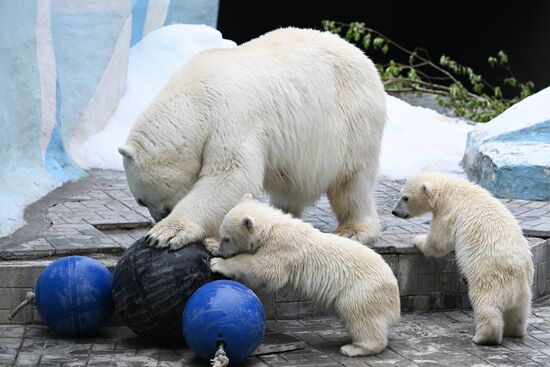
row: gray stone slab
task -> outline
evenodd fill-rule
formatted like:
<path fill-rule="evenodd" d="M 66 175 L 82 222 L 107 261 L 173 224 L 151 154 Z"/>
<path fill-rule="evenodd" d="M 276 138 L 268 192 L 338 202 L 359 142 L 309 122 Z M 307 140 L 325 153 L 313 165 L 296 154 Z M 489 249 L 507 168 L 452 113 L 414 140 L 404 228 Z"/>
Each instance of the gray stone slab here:
<path fill-rule="evenodd" d="M 306 343 L 302 341 L 296 337 L 291 335 L 279 332 L 266 332 L 261 344 L 253 353 L 253 355 L 257 355 L 277 353 L 292 351 L 302 349 L 306 346 Z"/>

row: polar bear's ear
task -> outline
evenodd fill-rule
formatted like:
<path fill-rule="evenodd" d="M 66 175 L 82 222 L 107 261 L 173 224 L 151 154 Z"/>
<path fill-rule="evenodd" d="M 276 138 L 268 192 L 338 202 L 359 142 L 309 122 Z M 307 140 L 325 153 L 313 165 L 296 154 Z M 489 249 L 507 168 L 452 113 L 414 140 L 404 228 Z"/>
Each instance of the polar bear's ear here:
<path fill-rule="evenodd" d="M 118 152 L 124 157 L 130 160 L 135 160 L 136 156 L 136 152 L 134 148 L 132 146 L 128 145 L 124 145 L 124 146 L 118 148 Z"/>
<path fill-rule="evenodd" d="M 253 200 L 253 195 L 249 193 L 245 194 L 241 199 L 241 201 Z"/>
<path fill-rule="evenodd" d="M 431 194 L 433 189 L 433 185 L 429 182 L 424 182 L 422 185 L 422 189 L 425 193 L 430 194 Z"/>
<path fill-rule="evenodd" d="M 252 232 L 254 226 L 252 218 L 248 216 L 246 216 L 242 218 L 241 222 L 243 226 L 244 227 L 250 232 Z"/>

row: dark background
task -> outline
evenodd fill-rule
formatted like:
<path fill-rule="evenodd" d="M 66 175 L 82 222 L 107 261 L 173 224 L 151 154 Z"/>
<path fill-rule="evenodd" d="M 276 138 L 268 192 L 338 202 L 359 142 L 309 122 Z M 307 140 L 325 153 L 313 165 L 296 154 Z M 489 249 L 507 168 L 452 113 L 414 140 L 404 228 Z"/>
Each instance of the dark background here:
<path fill-rule="evenodd" d="M 221 0 L 218 22 L 218 28 L 225 38 L 233 40 L 239 44 L 279 27 L 291 26 L 321 29 L 321 20 L 326 19 L 346 22 L 361 21 L 407 48 L 422 47 L 428 50 L 433 60 L 438 60 L 443 53 L 480 73 L 491 81 L 498 81 L 503 74 L 490 69 L 487 63 L 487 58 L 502 49 L 508 54 L 512 70 L 521 81 L 533 80 L 537 91 L 550 85 L 550 0 L 496 1 L 483 0 L 446 2 L 406 1 L 369 1 L 365 0 L 347 1 L 276 0 Z M 369 55 L 376 61 L 381 61 L 378 53 L 370 51 Z"/>

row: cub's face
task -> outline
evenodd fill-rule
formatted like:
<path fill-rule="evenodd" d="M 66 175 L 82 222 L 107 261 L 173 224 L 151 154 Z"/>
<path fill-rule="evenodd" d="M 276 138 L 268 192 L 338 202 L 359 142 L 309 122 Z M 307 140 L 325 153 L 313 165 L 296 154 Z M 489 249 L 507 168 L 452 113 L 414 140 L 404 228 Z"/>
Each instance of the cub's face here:
<path fill-rule="evenodd" d="M 234 209 L 227 214 L 222 223 L 220 229 L 220 256 L 223 258 L 229 258 L 241 253 L 254 253 L 257 249 L 258 245 L 256 233 L 253 220 L 251 216 L 238 213 L 239 212 Z"/>
<path fill-rule="evenodd" d="M 428 182 L 419 182 L 412 180 L 408 180 L 401 192 L 401 196 L 396 206 L 392 212 L 393 215 L 401 218 L 406 219 L 422 215 L 432 211 L 432 208 L 430 204 L 430 197 L 432 193 L 432 185 Z"/>
<path fill-rule="evenodd" d="M 181 168 L 181 163 L 167 155 L 161 160 L 147 159 L 138 156 L 132 148 L 126 146 L 118 149 L 123 156 L 123 162 L 128 183 L 130 190 L 138 205 L 146 207 L 155 221 L 158 222 L 167 216 L 181 199 L 187 195 L 196 180 L 196 174 L 187 172 Z"/>

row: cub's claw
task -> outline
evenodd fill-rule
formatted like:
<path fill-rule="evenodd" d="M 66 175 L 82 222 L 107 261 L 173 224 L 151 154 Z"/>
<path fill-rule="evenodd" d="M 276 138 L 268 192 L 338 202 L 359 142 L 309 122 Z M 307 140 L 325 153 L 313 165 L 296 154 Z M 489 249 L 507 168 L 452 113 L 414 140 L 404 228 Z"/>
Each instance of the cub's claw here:
<path fill-rule="evenodd" d="M 211 253 L 214 256 L 219 256 L 220 249 L 219 245 L 219 241 L 216 240 L 212 238 L 208 238 L 204 240 L 204 245 L 207 251 Z"/>
<path fill-rule="evenodd" d="M 218 257 L 215 257 L 210 260 L 210 268 L 212 272 L 217 273 L 222 273 L 222 264 L 224 260 L 223 259 Z"/>

